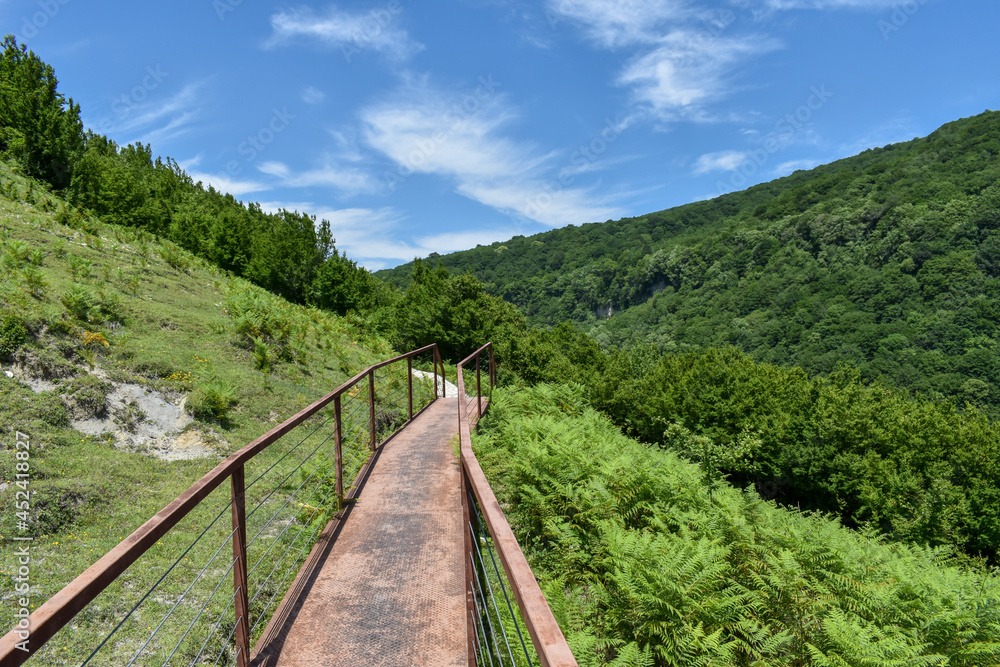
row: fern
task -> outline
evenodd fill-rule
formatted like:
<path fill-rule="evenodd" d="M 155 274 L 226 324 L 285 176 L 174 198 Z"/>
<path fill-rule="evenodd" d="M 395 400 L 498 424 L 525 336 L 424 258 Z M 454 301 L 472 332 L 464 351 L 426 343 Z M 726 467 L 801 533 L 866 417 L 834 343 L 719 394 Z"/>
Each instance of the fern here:
<path fill-rule="evenodd" d="M 544 385 L 530 390 L 497 391 L 490 414 L 474 441 L 476 451 L 581 665 L 761 666 L 774 665 L 855 667 L 1000 664 L 1000 582 L 996 574 L 953 559 L 949 550 L 890 544 L 869 532 L 848 531 L 832 518 L 783 510 L 752 492 L 737 490 L 705 476 L 700 468 L 667 451 L 649 448 L 631 440 L 585 404 L 577 387 Z"/>

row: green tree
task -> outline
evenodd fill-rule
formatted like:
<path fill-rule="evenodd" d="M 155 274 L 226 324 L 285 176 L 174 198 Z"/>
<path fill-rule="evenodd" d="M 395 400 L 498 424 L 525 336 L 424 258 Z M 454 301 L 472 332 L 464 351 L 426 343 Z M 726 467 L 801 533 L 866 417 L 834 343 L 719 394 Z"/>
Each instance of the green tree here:
<path fill-rule="evenodd" d="M 525 329 L 524 318 L 514 306 L 487 293 L 483 285 L 469 273 L 453 277 L 440 263 L 434 270 L 418 259 L 414 264 L 412 283 L 399 300 L 394 309 L 395 344 L 400 349 L 411 349 L 436 342 L 444 358 L 454 361 L 459 360 L 486 342 L 507 340 Z"/>
<path fill-rule="evenodd" d="M 53 68 L 42 61 L 24 45 L 19 45 L 13 35 L 8 34 L 3 41 L 0 59 L 0 152 L 16 160 L 30 176 L 46 181 L 56 188 L 61 189 L 69 185 L 74 161 L 83 148 L 83 129 L 80 117 L 80 108 L 57 91 L 57 81 Z"/>

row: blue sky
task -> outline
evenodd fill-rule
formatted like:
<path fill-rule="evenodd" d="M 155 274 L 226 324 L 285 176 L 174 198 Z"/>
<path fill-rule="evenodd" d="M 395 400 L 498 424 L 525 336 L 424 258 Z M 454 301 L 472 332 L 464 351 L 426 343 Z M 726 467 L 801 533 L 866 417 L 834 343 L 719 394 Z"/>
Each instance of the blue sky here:
<path fill-rule="evenodd" d="M 0 0 L 0 24 L 56 68 L 62 91 L 82 104 L 85 124 L 122 144 L 139 141 L 176 160 L 196 179 L 271 210 L 298 209 L 330 220 L 340 249 L 371 269 L 562 226 L 643 214 L 733 191 L 878 146 L 927 134 L 948 121 L 1000 108 L 1000 2 L 985 0 L 457 0 L 431 3 L 406 0 L 283 3 L 247 0 L 176 0 L 164 2 L 57 0 Z"/>

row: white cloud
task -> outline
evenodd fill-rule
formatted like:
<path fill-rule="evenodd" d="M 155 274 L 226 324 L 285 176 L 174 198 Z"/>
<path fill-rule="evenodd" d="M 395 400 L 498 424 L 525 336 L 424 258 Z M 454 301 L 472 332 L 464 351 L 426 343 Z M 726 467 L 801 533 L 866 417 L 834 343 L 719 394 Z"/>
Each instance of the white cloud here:
<path fill-rule="evenodd" d="M 549 179 L 515 180 L 501 184 L 493 184 L 478 182 L 466 182 L 459 185 L 457 192 L 511 216 L 520 227 L 522 219 L 532 220 L 554 227 L 620 218 L 625 214 L 624 210 L 610 201 L 610 197 L 596 197 L 590 189 L 563 187 L 557 177 Z"/>
<path fill-rule="evenodd" d="M 243 181 L 235 180 L 227 174 L 212 174 L 194 171 L 187 171 L 188 174 L 196 183 L 200 181 L 206 189 L 210 185 L 220 192 L 231 194 L 235 197 L 239 197 L 244 194 L 258 192 L 262 192 L 272 189 L 268 184 L 255 181 Z"/>
<path fill-rule="evenodd" d="M 612 48 L 638 43 L 659 41 L 660 35 L 659 29 L 665 23 L 682 19 L 690 14 L 688 3 L 683 0 L 548 0 L 549 13 L 560 15 L 582 24 L 587 35 L 602 46 Z"/>
<path fill-rule="evenodd" d="M 737 169 L 747 160 L 749 156 L 746 152 L 731 150 L 705 154 L 699 157 L 695 164 L 694 171 L 695 175 L 699 175 L 715 171 L 733 171 Z"/>
<path fill-rule="evenodd" d="M 318 89 L 312 86 L 308 86 L 303 91 L 301 97 L 304 102 L 311 105 L 315 105 L 321 103 L 325 98 L 325 94 Z"/>
<path fill-rule="evenodd" d="M 201 162 L 204 156 L 203 152 L 186 160 L 182 160 L 178 161 L 178 166 L 190 175 L 192 169 L 198 166 Z"/>
<path fill-rule="evenodd" d="M 516 235 L 517 231 L 511 228 L 494 228 L 492 229 L 445 233 L 422 237 L 418 238 L 418 242 L 421 247 L 428 249 L 428 253 L 435 252 L 442 254 L 473 248 L 479 245 L 489 245 L 495 242 L 508 239 Z"/>
<path fill-rule="evenodd" d="M 778 10 L 804 9 L 809 10 L 844 9 L 857 9 L 878 10 L 892 7 L 899 4 L 901 0 L 765 0 L 765 6 L 771 9 Z"/>
<path fill-rule="evenodd" d="M 164 126 L 150 131 L 140 137 L 138 141 L 144 144 L 160 144 L 180 136 L 186 133 L 191 129 L 189 125 L 192 120 L 197 117 L 197 112 L 191 111 L 174 117 Z"/>
<path fill-rule="evenodd" d="M 454 180 L 456 192 L 516 218 L 526 218 L 550 225 L 586 222 L 621 215 L 620 209 L 592 196 L 588 190 L 570 187 L 571 181 L 565 178 L 560 182 L 553 160 L 556 154 L 541 152 L 536 146 L 507 138 L 501 132 L 518 116 L 484 83 L 466 97 L 432 90 L 424 80 L 411 84 L 396 98 L 362 111 L 364 134 L 369 144 L 390 158 L 398 167 L 392 173 L 403 180 L 412 173 L 433 174 Z"/>
<path fill-rule="evenodd" d="M 780 164 L 775 168 L 774 173 L 777 176 L 782 176 L 790 174 L 798 170 L 808 170 L 817 166 L 820 162 L 816 160 L 808 159 L 802 159 L 800 160 L 794 160 L 785 162 Z"/>
<path fill-rule="evenodd" d="M 353 56 L 370 49 L 376 51 L 393 60 L 404 60 L 424 49 L 423 45 L 410 39 L 406 31 L 394 26 L 399 20 L 398 13 L 381 7 L 364 13 L 350 13 L 331 5 L 324 14 L 318 14 L 308 7 L 282 11 L 272 15 L 270 19 L 273 33 L 267 45 L 272 46 L 305 37 L 315 39 L 329 46 L 340 48 L 349 62 Z"/>
<path fill-rule="evenodd" d="M 350 127 L 345 127 L 341 128 L 328 130 L 329 135 L 334 139 L 336 146 L 335 154 L 337 159 L 350 162 L 361 162 L 365 157 L 358 143 L 358 135 L 355 129 Z"/>
<path fill-rule="evenodd" d="M 391 207 L 385 207 L 380 209 L 354 208 L 334 210 L 323 210 L 316 212 L 317 218 L 329 220 L 337 247 L 349 257 L 370 270 L 376 270 L 385 266 L 436 253 L 443 254 L 474 247 L 478 244 L 489 244 L 512 236 L 518 232 L 511 228 L 499 227 L 482 230 L 468 230 L 430 235 L 409 235 L 415 230 L 407 227 L 406 217 Z"/>
<path fill-rule="evenodd" d="M 187 85 L 177 93 L 165 99 L 152 99 L 153 91 L 138 87 L 129 93 L 116 97 L 109 107 L 114 114 L 97 121 L 88 120 L 85 124 L 98 133 L 112 135 L 123 144 L 139 141 L 143 143 L 158 143 L 167 141 L 190 131 L 192 123 L 200 114 L 201 90 L 204 82 L 196 82 Z M 143 99 L 139 99 L 135 90 L 143 90 Z"/>
<path fill-rule="evenodd" d="M 776 41 L 757 36 L 739 37 L 717 37 L 708 39 L 704 33 L 680 29 L 666 36 L 657 48 L 637 58 L 626 66 L 619 79 L 619 83 L 633 87 L 636 100 L 648 106 L 659 115 L 671 119 L 683 117 L 693 120 L 702 120 L 708 117 L 703 106 L 727 96 L 735 88 L 729 80 L 732 69 L 749 57 L 773 50 L 779 46 Z"/>
<path fill-rule="evenodd" d="M 174 117 L 178 114 L 189 114 L 199 101 L 199 91 L 203 84 L 193 83 L 187 85 L 175 95 L 163 101 L 150 101 L 129 106 L 122 110 L 123 120 L 119 129 L 125 131 L 146 126 L 168 116 Z"/>
<path fill-rule="evenodd" d="M 631 88 L 636 109 L 660 120 L 716 121 L 721 117 L 712 106 L 740 88 L 733 81 L 741 66 L 754 57 L 781 48 L 781 42 L 765 35 L 748 33 L 740 19 L 750 15 L 756 19 L 783 10 L 881 9 L 895 5 L 900 0 L 733 0 L 734 7 L 713 8 L 704 0 L 546 0 L 550 21 L 568 20 L 580 26 L 586 36 L 602 48 L 624 50 L 630 53 L 617 79 L 618 84 Z"/>
<path fill-rule="evenodd" d="M 278 178 L 283 186 L 296 188 L 315 187 L 332 187 L 349 194 L 374 193 L 377 189 L 377 184 L 374 178 L 366 172 L 355 168 L 341 168 L 334 164 L 326 164 L 320 168 L 304 171 L 300 173 L 293 173 L 286 164 L 275 161 L 269 161 L 258 164 L 257 169 L 261 172 Z"/>
<path fill-rule="evenodd" d="M 310 211 L 320 219 L 330 220 L 331 230 L 336 242 L 336 246 L 350 258 L 365 267 L 373 270 L 384 267 L 388 262 L 409 261 L 416 257 L 428 255 L 430 251 L 423 247 L 400 239 L 405 216 L 389 206 L 377 209 L 363 208 L 334 209 Z"/>

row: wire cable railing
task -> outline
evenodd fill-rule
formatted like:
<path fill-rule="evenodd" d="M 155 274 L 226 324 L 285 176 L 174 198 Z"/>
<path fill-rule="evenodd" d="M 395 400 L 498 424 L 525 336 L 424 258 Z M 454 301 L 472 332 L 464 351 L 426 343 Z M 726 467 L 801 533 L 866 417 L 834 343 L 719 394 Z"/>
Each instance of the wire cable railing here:
<path fill-rule="evenodd" d="M 291 578 L 297 574 L 324 531 L 329 531 L 355 496 L 378 447 L 438 397 L 444 395 L 444 367 L 436 346 L 431 345 L 368 368 L 226 459 L 30 615 L 28 642 L 14 630 L 0 640 L 0 666 L 17 667 L 35 655 L 59 664 L 128 665 L 249 665 L 253 642 L 289 592 Z M 414 367 L 424 371 L 414 378 Z"/>
<path fill-rule="evenodd" d="M 460 452 L 463 475 L 463 497 L 466 545 L 467 627 L 470 664 L 493 667 L 503 665 L 554 667 L 575 667 L 577 663 L 511 530 L 471 447 L 471 429 L 481 419 L 489 405 L 496 382 L 496 369 L 492 344 L 487 344 L 458 364 L 456 382 L 458 390 Z M 531 641 L 525 641 L 525 631 Z"/>

